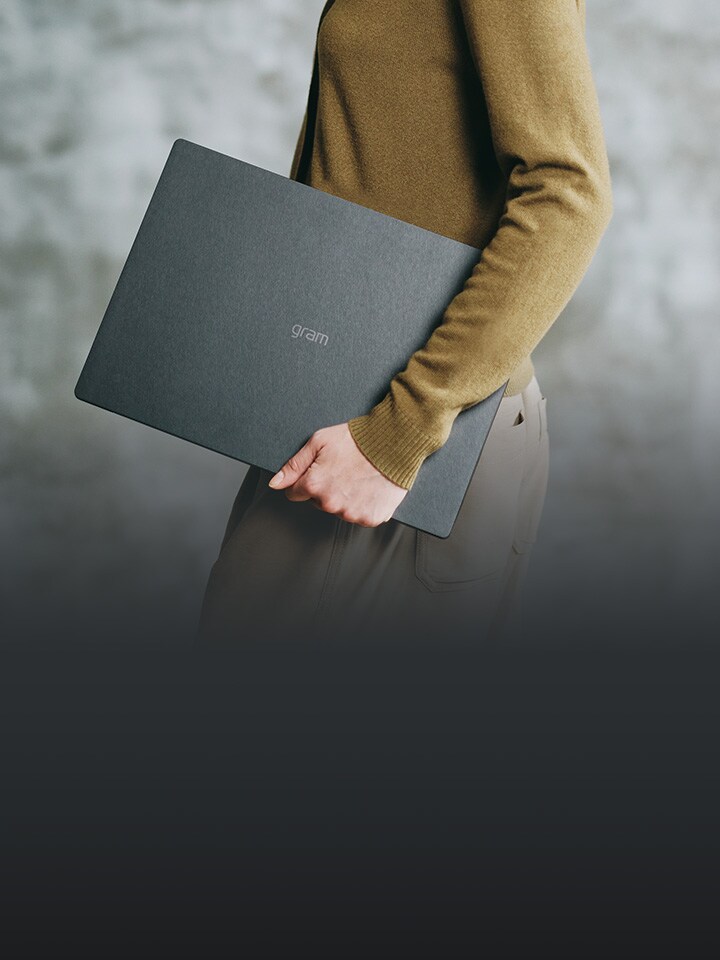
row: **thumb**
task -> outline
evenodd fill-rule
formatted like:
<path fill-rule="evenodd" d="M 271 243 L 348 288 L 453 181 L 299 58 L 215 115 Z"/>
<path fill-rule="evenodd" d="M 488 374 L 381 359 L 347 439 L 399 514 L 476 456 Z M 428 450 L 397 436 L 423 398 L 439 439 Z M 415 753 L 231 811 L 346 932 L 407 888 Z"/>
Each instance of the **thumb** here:
<path fill-rule="evenodd" d="M 269 486 L 277 489 L 281 489 L 291 485 L 305 472 L 315 459 L 317 454 L 317 444 L 312 436 L 296 454 L 286 461 L 280 469 L 268 482 Z"/>

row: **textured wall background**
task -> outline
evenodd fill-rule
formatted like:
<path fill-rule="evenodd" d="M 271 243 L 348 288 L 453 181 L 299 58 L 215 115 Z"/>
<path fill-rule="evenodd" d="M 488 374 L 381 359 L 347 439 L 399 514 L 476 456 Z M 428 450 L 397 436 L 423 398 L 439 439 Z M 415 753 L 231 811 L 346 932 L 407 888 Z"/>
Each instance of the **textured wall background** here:
<path fill-rule="evenodd" d="M 287 175 L 307 96 L 319 0 L 6 0 L 0 12 L 0 594 L 3 616 L 27 626 L 54 620 L 60 630 L 95 622 L 97 613 L 129 629 L 161 611 L 181 637 L 189 636 L 243 466 L 78 402 L 71 392 L 174 137 L 182 136 Z M 707 599 L 716 561 L 720 464 L 718 362 L 720 355 L 720 181 L 716 159 L 720 105 L 720 13 L 713 0 L 697 0 L 689 10 L 673 0 L 588 0 L 588 41 L 605 124 L 615 190 L 615 215 L 581 288 L 536 352 L 536 368 L 547 399 L 552 462 L 548 500 L 529 582 L 529 611 L 539 622 L 554 623 L 560 609 L 581 643 L 583 624 L 607 612 L 609 596 L 638 610 L 638 639 L 655 640 L 641 604 L 649 599 L 669 617 Z"/>

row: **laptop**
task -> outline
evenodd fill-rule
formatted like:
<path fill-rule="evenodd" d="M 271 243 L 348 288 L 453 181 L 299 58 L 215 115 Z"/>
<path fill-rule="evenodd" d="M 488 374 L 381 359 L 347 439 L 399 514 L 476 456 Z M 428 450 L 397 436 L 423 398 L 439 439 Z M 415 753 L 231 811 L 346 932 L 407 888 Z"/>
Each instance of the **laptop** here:
<path fill-rule="evenodd" d="M 478 249 L 190 141 L 177 138 L 171 149 L 73 391 L 81 400 L 248 464 L 276 472 L 315 430 L 368 412 L 386 393 L 391 379 L 426 341 L 451 299 L 460 291 L 481 253 Z M 413 486 L 394 513 L 393 519 L 443 539 L 450 534 L 507 384 L 457 416 L 447 442 L 423 462 Z"/>

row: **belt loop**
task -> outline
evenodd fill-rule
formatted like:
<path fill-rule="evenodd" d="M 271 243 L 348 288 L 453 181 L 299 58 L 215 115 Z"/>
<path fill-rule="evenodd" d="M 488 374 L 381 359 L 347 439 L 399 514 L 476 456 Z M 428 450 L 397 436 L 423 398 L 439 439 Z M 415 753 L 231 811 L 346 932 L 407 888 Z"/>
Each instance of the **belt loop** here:
<path fill-rule="evenodd" d="M 537 381 L 537 377 L 534 375 L 533 380 L 535 396 L 535 405 L 537 410 L 538 422 L 538 439 L 541 440 L 543 436 L 545 428 L 544 417 L 544 412 L 542 400 L 543 396 L 541 387 Z"/>
<path fill-rule="evenodd" d="M 542 412 L 540 408 L 540 401 L 541 391 L 534 375 L 531 380 L 523 390 L 522 394 L 525 416 L 534 422 L 534 430 L 536 435 L 536 439 L 540 440 L 542 436 Z"/>

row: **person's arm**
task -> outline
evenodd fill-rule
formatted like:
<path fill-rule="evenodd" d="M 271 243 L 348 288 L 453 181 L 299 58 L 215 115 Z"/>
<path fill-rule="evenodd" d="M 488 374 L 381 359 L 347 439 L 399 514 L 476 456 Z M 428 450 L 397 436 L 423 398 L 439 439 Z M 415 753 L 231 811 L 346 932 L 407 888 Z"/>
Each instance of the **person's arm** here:
<path fill-rule="evenodd" d="M 317 107 L 319 75 L 318 58 L 318 46 L 320 29 L 324 18 L 336 0 L 326 0 L 319 17 L 313 56 L 313 67 L 310 81 L 307 104 L 304 113 L 288 177 L 293 180 L 300 179 L 303 183 L 307 172 L 306 167 L 309 160 L 314 136 L 315 116 Z M 303 157 L 303 149 L 307 135 L 308 141 L 306 155 Z"/>
<path fill-rule="evenodd" d="M 496 231 L 461 290 L 448 305 L 438 327 L 391 382 L 386 396 L 366 414 L 347 421 L 356 444 L 377 470 L 405 489 L 410 489 L 425 458 L 445 443 L 457 414 L 495 392 L 539 342 L 570 299 L 584 274 L 612 215 L 611 181 L 599 107 L 584 36 L 584 0 L 459 0 L 467 35 L 485 96 L 497 162 L 509 178 L 506 203 Z"/>
<path fill-rule="evenodd" d="M 289 179 L 296 180 L 300 162 L 302 150 L 305 138 L 308 120 L 308 108 L 306 108 L 303 117 L 294 152 L 288 176 Z"/>

